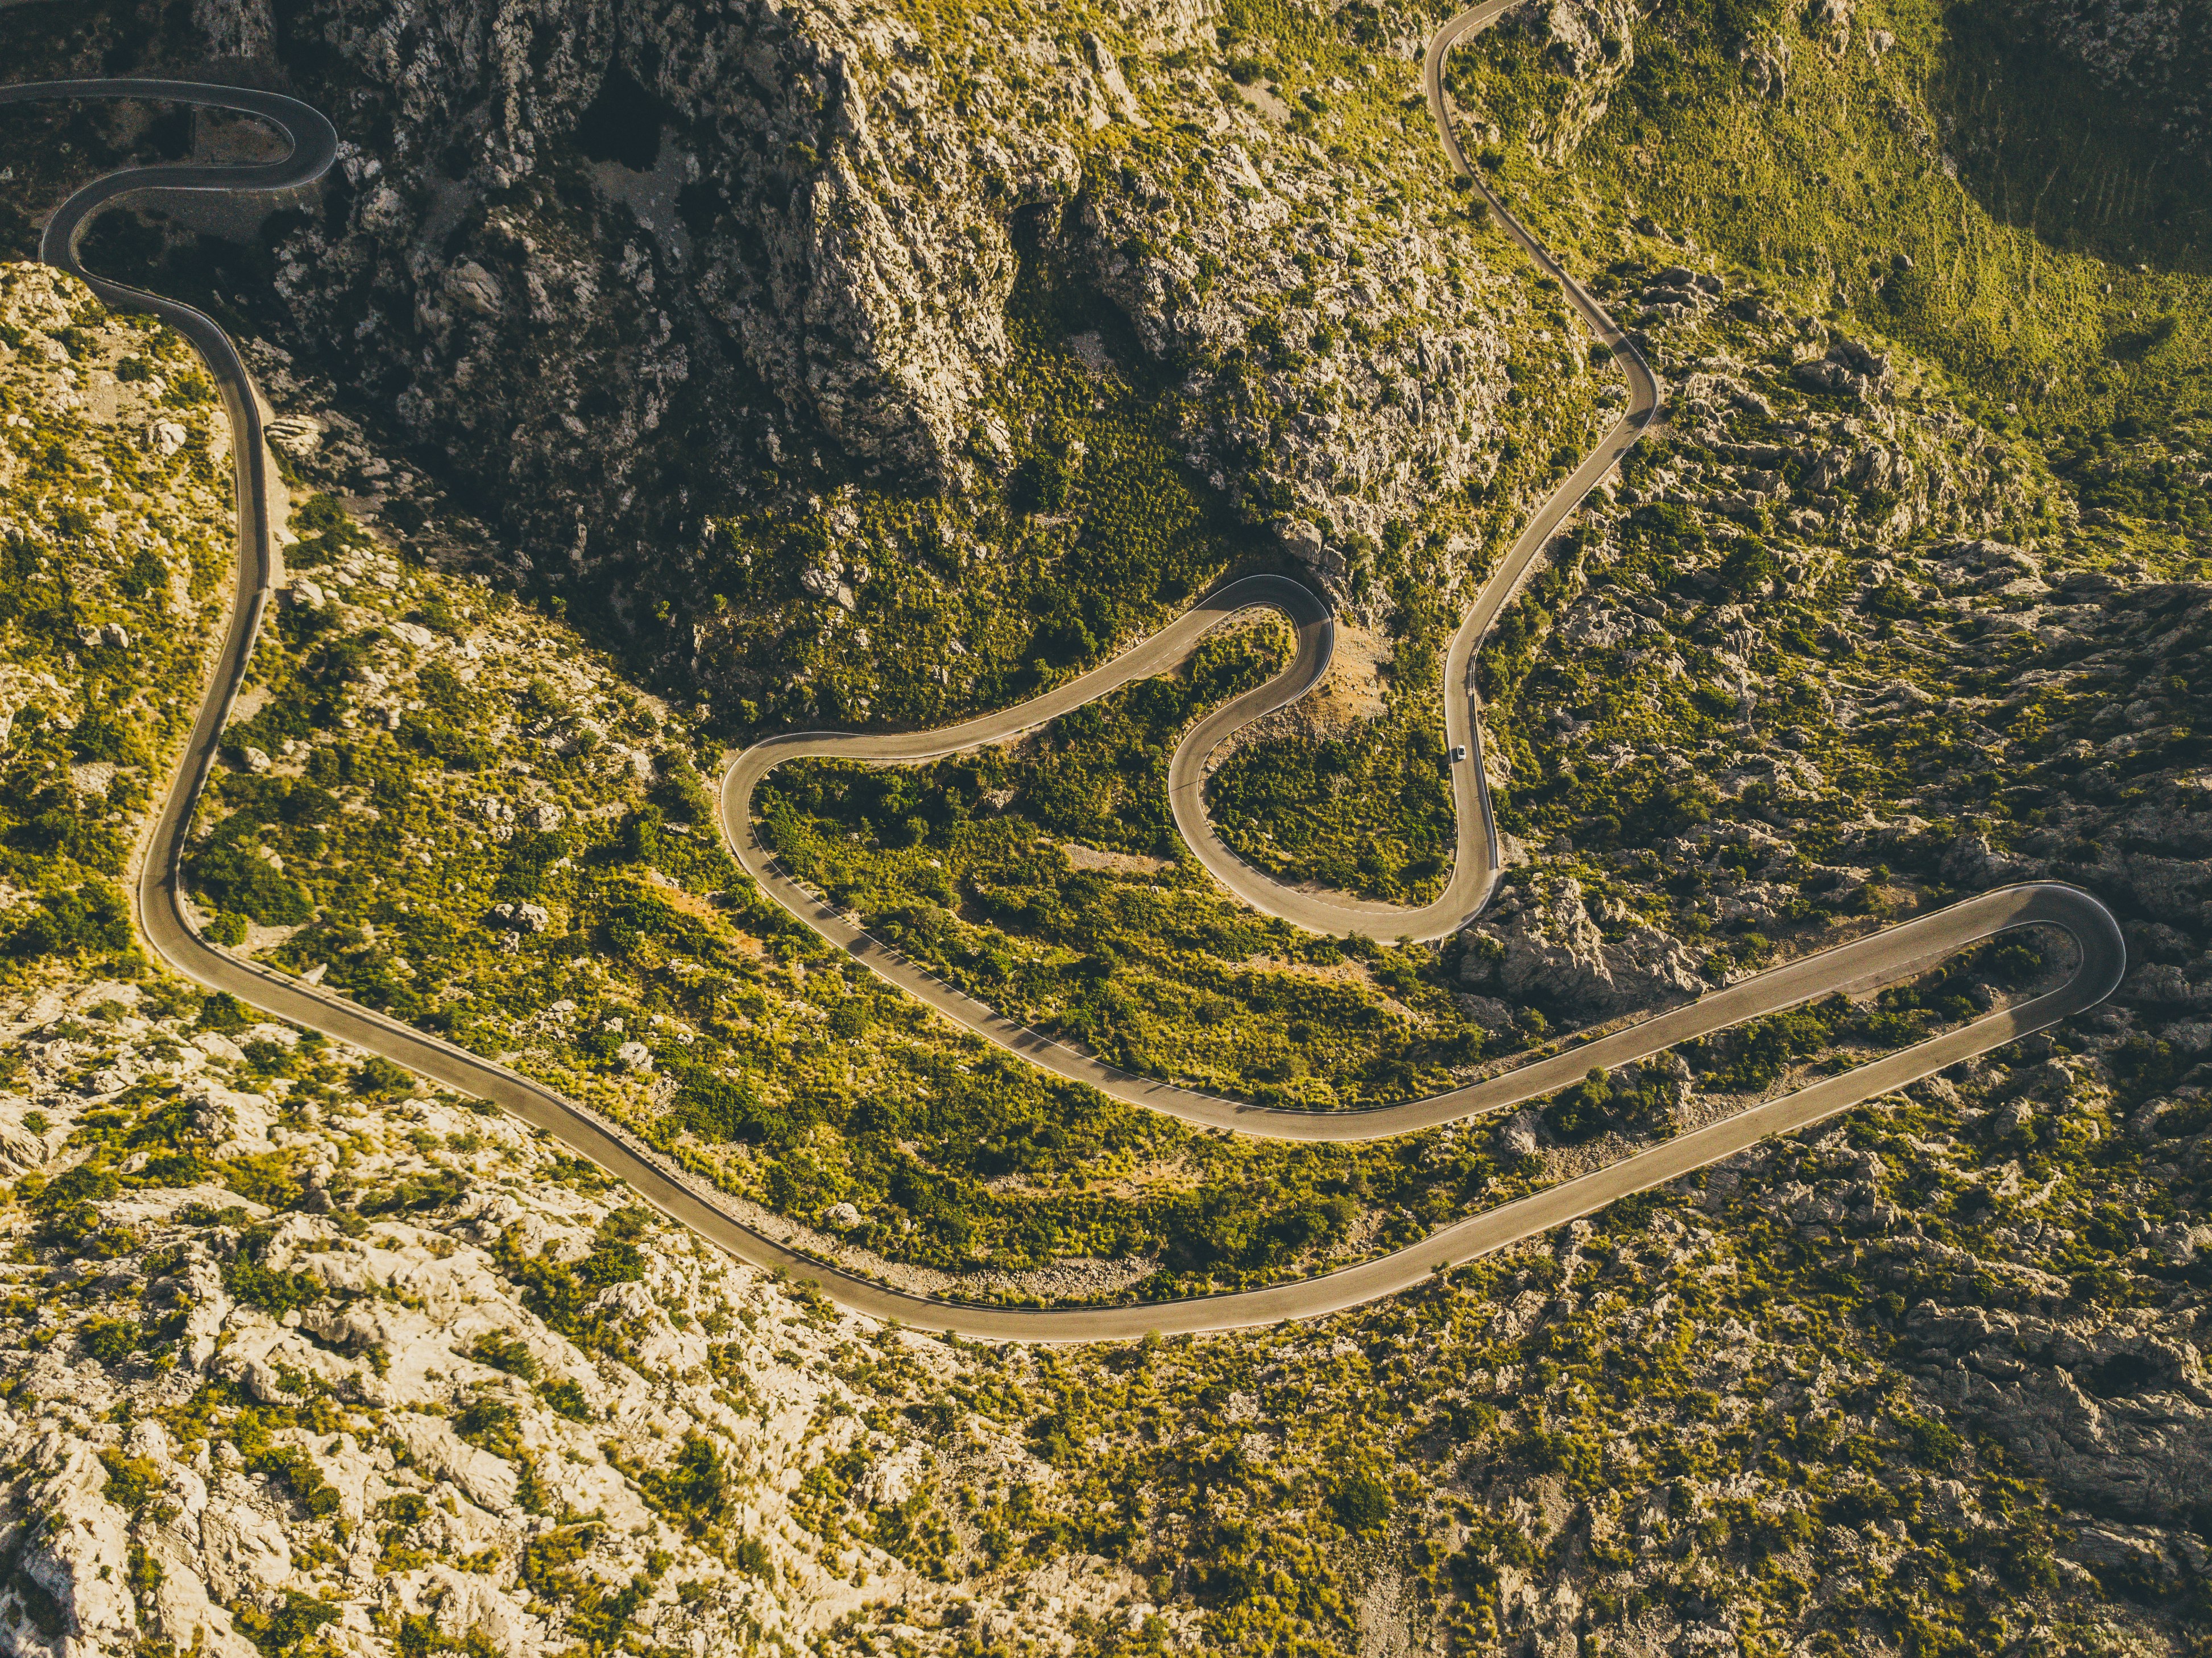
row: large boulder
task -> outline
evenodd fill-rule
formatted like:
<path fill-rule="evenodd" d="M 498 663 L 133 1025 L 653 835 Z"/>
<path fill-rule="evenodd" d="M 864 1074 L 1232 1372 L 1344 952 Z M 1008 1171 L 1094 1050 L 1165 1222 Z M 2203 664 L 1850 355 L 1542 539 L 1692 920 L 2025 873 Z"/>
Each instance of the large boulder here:
<path fill-rule="evenodd" d="M 1534 900 L 1516 887 L 1504 890 L 1490 918 L 1478 925 L 1462 963 L 1462 982 L 1470 992 L 1496 993 L 1514 1003 L 1533 1004 L 1573 1020 L 1602 1019 L 1702 993 L 1707 983 L 1680 944 L 1652 927 L 1638 926 L 1609 942 L 1587 909 L 1580 883 L 1569 878 L 1548 901 Z"/>
<path fill-rule="evenodd" d="M 1875 398 L 1891 385 L 1894 375 L 1888 358 L 1850 338 L 1838 338 L 1822 358 L 1797 363 L 1792 370 L 1795 380 L 1808 390 L 1865 399 Z"/>

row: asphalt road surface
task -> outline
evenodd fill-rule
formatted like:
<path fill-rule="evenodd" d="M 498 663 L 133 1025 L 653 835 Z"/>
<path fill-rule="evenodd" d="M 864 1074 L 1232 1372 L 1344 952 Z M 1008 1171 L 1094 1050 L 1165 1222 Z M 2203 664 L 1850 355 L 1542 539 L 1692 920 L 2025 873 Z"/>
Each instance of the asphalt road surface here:
<path fill-rule="evenodd" d="M 2109 995 L 2124 970 L 2124 951 L 2114 918 L 2087 893 L 2053 883 L 1999 890 L 1802 959 L 1468 1088 L 1366 1112 L 1276 1111 L 1131 1075 L 1004 1019 L 908 963 L 787 877 L 757 841 L 749 809 L 754 786 L 778 764 L 810 756 L 908 764 L 1018 736 L 1127 683 L 1173 670 L 1214 625 L 1255 605 L 1279 610 L 1297 629 L 1297 651 L 1284 673 L 1202 720 L 1173 756 L 1170 783 L 1178 827 L 1218 881 L 1255 907 L 1318 932 L 1430 938 L 1448 935 L 1480 911 L 1498 882 L 1498 842 L 1481 766 L 1480 724 L 1470 676 L 1475 648 L 1570 513 L 1650 426 L 1661 401 L 1658 381 L 1597 303 L 1552 259 L 1465 163 L 1450 123 L 1441 68 L 1449 45 L 1494 22 L 1510 0 L 1492 0 L 1449 21 L 1431 40 L 1423 77 L 1448 160 L 1623 365 L 1632 396 L 1620 422 L 1543 505 L 1471 605 L 1453 642 L 1445 680 L 1448 743 L 1469 750 L 1454 774 L 1459 831 L 1452 877 L 1436 903 L 1410 911 L 1276 884 L 1233 857 L 1206 822 L 1200 790 L 1205 761 L 1230 732 L 1307 693 L 1327 668 L 1334 624 L 1324 600 L 1281 575 L 1241 578 L 1099 669 L 1017 708 L 928 734 L 807 733 L 769 740 L 737 758 L 723 784 L 723 826 L 741 863 L 769 895 L 818 932 L 944 1015 L 1050 1071 L 1195 1123 L 1280 1139 L 1355 1140 L 1395 1135 L 1511 1105 L 1689 1039 L 1821 995 L 1893 981 L 2004 930 L 2039 924 L 2070 937 L 2077 959 L 2064 984 L 2037 998 L 1642 1151 L 1564 1185 L 1469 1217 L 1407 1248 L 1340 1270 L 1261 1290 L 1118 1307 L 1042 1309 L 971 1305 L 910 1294 L 826 1263 L 738 1218 L 720 1195 L 616 1124 L 507 1068 L 206 941 L 184 906 L 182 865 L 193 814 L 248 661 L 276 569 L 267 458 L 258 396 L 232 341 L 195 308 L 93 276 L 78 264 L 76 243 L 92 215 L 122 196 L 169 191 L 285 191 L 314 185 L 334 160 L 338 136 L 325 117 L 300 101 L 258 90 L 149 80 L 95 80 L 0 87 L 0 101 L 137 99 L 222 108 L 262 119 L 289 137 L 292 153 L 278 163 L 133 168 L 90 183 L 58 208 L 42 238 L 42 258 L 81 277 L 111 307 L 155 313 L 193 343 L 221 389 L 234 440 L 240 549 L 234 600 L 190 738 L 144 845 L 134 892 L 140 926 L 156 954 L 196 981 L 507 1109 L 629 1181 L 641 1196 L 741 1259 L 811 1283 L 857 1313 L 983 1339 L 1080 1342 L 1244 1327 L 1320 1315 L 1389 1296 L 1454 1263 L 1540 1233 L 2070 1017 Z"/>

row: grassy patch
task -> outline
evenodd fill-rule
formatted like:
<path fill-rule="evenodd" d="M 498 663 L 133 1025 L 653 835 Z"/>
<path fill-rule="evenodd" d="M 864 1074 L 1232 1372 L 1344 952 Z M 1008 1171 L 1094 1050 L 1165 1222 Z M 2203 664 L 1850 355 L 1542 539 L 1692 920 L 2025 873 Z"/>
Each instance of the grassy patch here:
<path fill-rule="evenodd" d="M 1184 856 L 1167 811 L 1167 757 L 1200 710 L 1267 677 L 1286 647 L 1273 637 L 1217 634 L 1204 645 L 1188 676 L 1133 686 L 1057 722 L 1027 753 L 998 750 L 913 773 L 817 765 L 781 772 L 760 804 L 774 846 L 790 867 L 860 911 L 880 934 L 1017 1020 L 1072 1035 L 1129 1070 L 1316 1108 L 1376 1102 L 1437 1087 L 1482 1054 L 1484 1038 L 1450 1000 L 1437 953 L 1316 938 L 1233 904 Z M 1082 854 L 1139 853 L 1151 866 Z"/>

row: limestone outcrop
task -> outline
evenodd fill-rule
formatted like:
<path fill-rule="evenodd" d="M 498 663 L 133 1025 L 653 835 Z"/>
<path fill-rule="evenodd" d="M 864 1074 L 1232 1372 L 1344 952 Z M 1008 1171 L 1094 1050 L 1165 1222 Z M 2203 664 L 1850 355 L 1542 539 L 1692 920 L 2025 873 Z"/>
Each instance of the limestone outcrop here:
<path fill-rule="evenodd" d="M 1538 1005 L 1578 1021 L 1601 1019 L 1700 993 L 1708 985 L 1679 942 L 1650 926 L 1633 926 L 1609 942 L 1585 905 L 1581 884 L 1571 877 L 1546 901 L 1515 887 L 1504 890 L 1484 920 L 1470 931 L 1471 944 L 1462 960 L 1462 983 L 1472 991 L 1493 991 L 1511 1003 Z"/>
<path fill-rule="evenodd" d="M 1405 199 L 1439 185 L 1425 155 L 1415 179 L 1370 179 L 1375 224 L 1352 225 L 1335 207 L 1343 183 L 1314 111 L 1378 91 L 1342 83 L 1304 107 L 1287 106 L 1232 60 L 1220 19 L 1194 0 L 1130 0 L 1089 24 L 971 18 L 955 44 L 844 0 L 693 5 L 656 0 L 427 8 L 416 0 L 313 0 L 275 29 L 260 0 L 204 0 L 198 22 L 214 52 L 272 58 L 337 118 L 346 142 L 320 211 L 279 232 L 276 282 L 292 328 L 422 451 L 449 457 L 455 483 L 543 566 L 665 557 L 735 496 L 803 502 L 841 477 L 986 495 L 1026 432 L 1009 433 L 996 400 L 1016 355 L 1007 307 L 1024 258 L 1041 259 L 1120 318 L 1152 374 L 1181 374 L 1187 464 L 1256 524 L 1315 528 L 1308 563 L 1341 590 L 1384 537 L 1417 524 L 1434 495 L 1491 476 L 1506 376 L 1492 287 L 1459 226 Z M 1600 80 L 1626 62 L 1627 10 L 1557 7 L 1544 26 L 1566 60 Z M 1392 25 L 1388 73 L 1413 88 L 1419 30 Z"/>

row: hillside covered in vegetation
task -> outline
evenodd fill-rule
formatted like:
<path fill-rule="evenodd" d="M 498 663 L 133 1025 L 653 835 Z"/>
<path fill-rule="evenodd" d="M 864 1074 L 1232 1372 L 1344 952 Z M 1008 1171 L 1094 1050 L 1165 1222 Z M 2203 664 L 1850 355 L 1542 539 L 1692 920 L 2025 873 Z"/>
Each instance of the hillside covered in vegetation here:
<path fill-rule="evenodd" d="M 1506 879 L 1475 922 L 1441 944 L 1304 933 L 1229 899 L 1175 835 L 1165 763 L 1191 723 L 1288 659 L 1272 620 L 1217 632 L 1188 663 L 1001 746 L 916 767 L 789 766 L 757 803 L 784 865 L 946 981 L 1141 1075 L 1322 1111 L 1403 1101 L 1979 890 L 2045 878 L 2086 887 L 2122 920 L 2130 976 L 2088 1015 L 1367 1309 L 1272 1331 L 1036 1351 L 879 1327 L 712 1253 L 531 1130 L 174 977 L 132 931 L 133 852 L 193 710 L 234 554 L 228 424 L 184 345 L 28 264 L 0 267 L 0 1648 L 224 1654 L 1795 1652 L 2197 1654 L 2206 1626 L 2212 1050 L 2212 305 L 2200 7 L 2046 0 L 1563 0 L 1457 49 L 1446 77 L 1470 158 L 1624 324 L 1669 387 L 1663 426 L 1573 520 L 1477 662 Z M 1055 1079 L 914 1005 L 763 896 L 723 849 L 713 789 L 736 746 L 811 724 L 928 728 L 1073 677 L 1240 569 L 1291 569 L 1339 607 L 1340 651 L 1315 695 L 1239 735 L 1206 785 L 1224 839 L 1264 871 L 1404 903 L 1435 891 L 1453 840 L 1441 712 L 1445 644 L 1482 577 L 1620 404 L 1620 370 L 1440 164 L 1418 72 L 1439 8 L 1228 4 L 448 7 L 100 0 L 0 9 L 14 76 L 178 70 L 282 83 L 328 109 L 349 146 L 323 191 L 255 210 L 158 200 L 94 227 L 94 265 L 203 304 L 236 335 L 275 412 L 285 573 L 194 829 L 186 879 L 208 937 L 521 1070 L 641 1133 L 780 1237 L 889 1282 L 984 1302 L 1134 1303 L 1297 1278 L 1359 1260 L 2047 987 L 2068 958 L 2035 934 L 1720 1034 L 1514 1113 L 1370 1143 L 1302 1145 L 1200 1132 Z M 0 225 L 21 258 L 56 200 L 111 166 L 261 153 L 247 125 L 118 104 L 0 112 Z"/>

